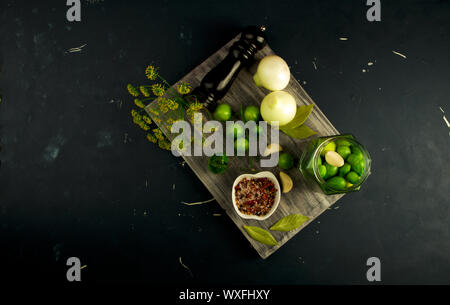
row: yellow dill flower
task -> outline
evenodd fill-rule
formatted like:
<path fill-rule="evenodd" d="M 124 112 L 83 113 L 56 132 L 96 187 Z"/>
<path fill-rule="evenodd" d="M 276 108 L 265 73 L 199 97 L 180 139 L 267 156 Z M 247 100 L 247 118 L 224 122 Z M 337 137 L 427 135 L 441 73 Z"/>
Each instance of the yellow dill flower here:
<path fill-rule="evenodd" d="M 143 121 L 141 120 L 141 116 L 137 116 L 133 118 L 133 123 L 134 123 L 140 126 Z"/>
<path fill-rule="evenodd" d="M 169 106 L 173 101 L 170 99 L 162 97 L 161 97 L 159 98 L 158 99 L 158 104 L 161 112 L 166 113 L 168 112 L 169 108 Z"/>
<path fill-rule="evenodd" d="M 150 118 L 148 116 L 144 115 L 143 116 L 142 118 L 144 122 L 148 124 L 152 124 L 152 122 Z"/>
<path fill-rule="evenodd" d="M 136 112 L 134 116 L 133 117 L 133 121 L 136 122 L 140 122 L 142 119 L 142 115 L 140 115 L 140 114 Z"/>
<path fill-rule="evenodd" d="M 141 121 L 139 125 L 141 129 L 145 130 L 146 131 L 150 129 L 150 127 L 143 121 Z"/>
<path fill-rule="evenodd" d="M 155 96 L 163 96 L 165 94 L 165 90 L 164 86 L 163 86 L 160 84 L 153 84 L 152 87 L 152 91 Z"/>
<path fill-rule="evenodd" d="M 199 110 L 203 109 L 203 104 L 199 102 L 194 102 L 190 104 L 186 112 L 187 116 L 189 117 L 191 122 L 194 122 L 194 117 L 195 113 L 199 113 Z"/>
<path fill-rule="evenodd" d="M 139 86 L 139 89 L 142 94 L 146 97 L 149 97 L 150 95 L 149 91 L 148 91 L 147 87 L 143 86 Z"/>
<path fill-rule="evenodd" d="M 154 80 L 156 79 L 158 75 L 157 72 L 157 68 L 151 65 L 150 65 L 146 67 L 145 73 L 146 77 L 150 80 Z"/>
<path fill-rule="evenodd" d="M 157 139 L 155 136 L 149 133 L 148 135 L 147 133 L 147 138 L 149 141 L 153 143 L 157 143 L 158 140 Z"/>
<path fill-rule="evenodd" d="M 177 90 L 180 94 L 185 95 L 183 94 L 188 94 L 191 90 L 192 87 L 187 83 L 184 83 L 177 85 Z"/>
<path fill-rule="evenodd" d="M 139 96 L 139 92 L 138 91 L 135 87 L 130 84 L 128 84 L 127 87 L 127 89 L 130 94 L 131 95 L 135 97 Z"/>
<path fill-rule="evenodd" d="M 140 108 L 145 108 L 145 104 L 139 99 L 135 99 L 134 101 L 135 105 L 139 107 Z"/>
<path fill-rule="evenodd" d="M 161 130 L 157 128 L 152 130 L 155 136 L 158 140 L 164 140 L 165 138 Z"/>
<path fill-rule="evenodd" d="M 203 104 L 199 102 L 195 101 L 196 102 L 191 103 L 188 108 L 189 111 L 189 109 L 193 111 L 198 111 L 202 109 L 203 109 Z"/>
<path fill-rule="evenodd" d="M 153 120 L 156 124 L 160 124 L 161 123 L 161 119 L 157 118 L 153 118 Z"/>
<path fill-rule="evenodd" d="M 159 112 L 156 110 L 152 108 L 149 108 L 148 111 L 153 114 L 155 115 L 159 115 Z"/>
<path fill-rule="evenodd" d="M 199 102 L 195 102 L 194 105 L 194 110 L 198 111 L 204 108 L 203 104 Z"/>
<path fill-rule="evenodd" d="M 131 114 L 133 118 L 137 116 L 138 114 L 138 112 L 136 110 L 132 109 L 131 112 Z"/>
<path fill-rule="evenodd" d="M 158 146 L 163 149 L 168 150 L 172 149 L 171 148 L 171 143 L 168 141 L 164 139 L 162 140 L 158 140 Z"/>
<path fill-rule="evenodd" d="M 168 107 L 172 110 L 177 110 L 179 106 L 180 105 L 176 102 L 172 100 L 170 100 L 168 104 Z"/>

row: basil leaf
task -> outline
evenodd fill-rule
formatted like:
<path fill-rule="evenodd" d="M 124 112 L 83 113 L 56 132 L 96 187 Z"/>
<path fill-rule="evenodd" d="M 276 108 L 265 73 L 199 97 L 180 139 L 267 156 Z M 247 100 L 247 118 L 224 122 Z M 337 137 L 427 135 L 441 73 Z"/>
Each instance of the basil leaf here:
<path fill-rule="evenodd" d="M 290 129 L 296 128 L 297 127 L 301 125 L 305 122 L 312 111 L 314 106 L 314 104 L 310 104 L 310 105 L 301 106 L 297 107 L 297 109 L 295 117 L 287 124 L 283 126 L 283 128 Z"/>
<path fill-rule="evenodd" d="M 282 131 L 289 136 L 293 138 L 300 139 L 308 138 L 309 137 L 317 133 L 309 128 L 309 127 L 305 125 L 302 125 L 292 129 L 285 128 L 285 126 L 280 127 L 281 132 Z"/>
<path fill-rule="evenodd" d="M 264 244 L 274 246 L 279 244 L 277 242 L 271 233 L 261 228 L 254 226 L 244 226 L 244 228 L 250 237 L 255 240 Z"/>
<path fill-rule="evenodd" d="M 285 232 L 297 229 L 299 227 L 307 221 L 309 220 L 309 217 L 299 214 L 292 214 L 282 218 L 270 228 L 270 230 L 277 231 L 285 231 Z"/>

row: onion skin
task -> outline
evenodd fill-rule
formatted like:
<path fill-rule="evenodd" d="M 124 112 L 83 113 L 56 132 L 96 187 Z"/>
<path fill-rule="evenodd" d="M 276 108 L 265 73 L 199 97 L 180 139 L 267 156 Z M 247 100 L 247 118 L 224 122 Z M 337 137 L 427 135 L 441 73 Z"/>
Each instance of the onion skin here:
<path fill-rule="evenodd" d="M 297 105 L 295 100 L 293 96 L 288 93 L 284 91 L 274 91 L 265 96 L 265 97 L 261 103 L 261 115 L 264 120 L 270 124 L 273 125 L 283 126 L 289 123 L 295 116 L 297 109 Z"/>
<path fill-rule="evenodd" d="M 253 77 L 254 81 L 257 86 L 265 88 L 272 91 L 277 91 L 282 90 L 288 85 L 290 78 L 290 70 L 287 64 L 281 57 L 274 55 L 270 55 L 263 58 L 258 65 L 257 71 Z"/>

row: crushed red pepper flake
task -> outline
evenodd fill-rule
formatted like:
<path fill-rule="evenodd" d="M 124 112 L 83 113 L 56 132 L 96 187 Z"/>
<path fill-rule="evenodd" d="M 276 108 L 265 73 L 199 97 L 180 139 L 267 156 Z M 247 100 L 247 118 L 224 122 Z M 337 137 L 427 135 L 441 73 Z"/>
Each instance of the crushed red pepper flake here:
<path fill-rule="evenodd" d="M 249 215 L 264 216 L 270 211 L 275 201 L 275 197 L 278 190 L 276 188 L 274 183 L 268 178 L 249 178 L 251 179 L 243 178 L 235 187 L 235 203 L 241 213 Z"/>

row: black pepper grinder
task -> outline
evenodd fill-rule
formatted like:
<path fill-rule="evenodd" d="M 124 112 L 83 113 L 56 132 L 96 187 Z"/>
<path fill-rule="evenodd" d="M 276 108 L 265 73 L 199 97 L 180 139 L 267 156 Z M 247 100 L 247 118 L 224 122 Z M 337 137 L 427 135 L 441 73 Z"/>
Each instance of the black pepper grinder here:
<path fill-rule="evenodd" d="M 206 74 L 202 80 L 200 85 L 194 89 L 190 95 L 196 97 L 199 102 L 203 103 L 208 110 L 213 111 L 218 101 L 225 96 L 239 72 L 244 67 L 248 67 L 253 63 L 255 54 L 266 45 L 267 40 L 265 33 L 266 28 L 263 26 L 258 27 L 252 26 L 244 29 L 239 40 L 232 44 L 227 55 L 219 64 Z"/>

